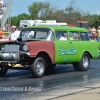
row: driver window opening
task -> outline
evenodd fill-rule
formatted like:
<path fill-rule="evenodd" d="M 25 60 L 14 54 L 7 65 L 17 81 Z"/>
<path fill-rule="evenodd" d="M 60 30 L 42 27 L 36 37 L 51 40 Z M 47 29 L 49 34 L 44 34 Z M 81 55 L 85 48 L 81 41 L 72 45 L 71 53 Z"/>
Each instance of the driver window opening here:
<path fill-rule="evenodd" d="M 68 40 L 68 33 L 65 31 L 57 31 L 56 34 L 57 39 L 60 40 Z"/>

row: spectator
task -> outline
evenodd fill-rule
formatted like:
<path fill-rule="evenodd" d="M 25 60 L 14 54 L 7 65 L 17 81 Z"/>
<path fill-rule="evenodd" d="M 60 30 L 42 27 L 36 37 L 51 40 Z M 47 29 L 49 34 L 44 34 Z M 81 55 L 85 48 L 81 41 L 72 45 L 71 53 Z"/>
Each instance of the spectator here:
<path fill-rule="evenodd" d="M 5 12 L 6 8 L 6 6 L 4 4 L 2 7 L 2 11 Z"/>
<path fill-rule="evenodd" d="M 17 34 L 20 35 L 21 28 L 19 27 L 17 27 L 16 30 Z M 19 37 L 18 35 L 17 39 Z"/>
<path fill-rule="evenodd" d="M 19 25 L 16 30 L 17 31 L 21 31 L 21 27 Z"/>
<path fill-rule="evenodd" d="M 0 20 L 1 20 L 3 16 L 2 11 L 3 12 L 2 8 L 4 4 L 3 0 L 0 0 L 0 5 L 2 12 L 1 11 L 0 14 Z"/>
<path fill-rule="evenodd" d="M 4 4 L 3 0 L 0 0 L 0 6 L 2 7 Z"/>
<path fill-rule="evenodd" d="M 18 36 L 19 38 L 19 32 L 16 31 L 16 26 L 12 26 L 10 36 L 9 40 L 10 39 L 11 40 L 15 40 L 13 41 L 17 40 Z"/>
<path fill-rule="evenodd" d="M 92 40 L 96 40 L 96 30 L 94 26 L 92 26 L 92 31 L 91 29 L 92 33 Z"/>
<path fill-rule="evenodd" d="M 100 43 L 100 26 L 98 26 L 97 35 L 97 41 L 99 41 Z"/>
<path fill-rule="evenodd" d="M 88 31 L 89 33 L 88 32 L 89 36 L 89 39 L 92 40 L 92 28 L 90 27 Z"/>
<path fill-rule="evenodd" d="M 0 20 L 1 20 L 3 16 L 1 12 L 0 15 Z"/>

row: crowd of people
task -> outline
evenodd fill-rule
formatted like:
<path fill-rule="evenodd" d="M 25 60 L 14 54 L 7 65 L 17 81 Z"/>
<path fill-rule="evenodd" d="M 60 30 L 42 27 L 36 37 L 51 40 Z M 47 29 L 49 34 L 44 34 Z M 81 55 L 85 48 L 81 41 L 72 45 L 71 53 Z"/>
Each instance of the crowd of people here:
<path fill-rule="evenodd" d="M 100 43 L 100 26 L 98 26 L 97 30 L 93 25 L 89 30 L 89 36 L 90 40 L 95 41 L 99 41 Z"/>
<path fill-rule="evenodd" d="M 89 29 L 89 36 L 90 40 L 95 41 L 99 41 L 100 43 L 100 26 L 98 26 L 97 30 L 93 25 L 92 28 Z M 20 33 L 20 29 L 22 29 L 20 27 L 12 26 L 10 32 L 9 39 L 12 40 L 16 40 L 18 37 Z M 65 37 L 65 35 L 61 37 L 60 40 L 65 40 L 63 39 L 67 40 Z"/>

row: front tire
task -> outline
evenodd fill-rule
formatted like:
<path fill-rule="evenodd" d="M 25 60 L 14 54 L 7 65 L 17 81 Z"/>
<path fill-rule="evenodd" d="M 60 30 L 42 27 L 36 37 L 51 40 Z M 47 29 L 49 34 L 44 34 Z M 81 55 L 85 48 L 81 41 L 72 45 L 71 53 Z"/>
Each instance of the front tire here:
<path fill-rule="evenodd" d="M 32 75 L 37 78 L 39 78 L 43 76 L 45 71 L 45 62 L 43 58 L 42 57 L 38 57 L 32 62 L 31 69 Z"/>
<path fill-rule="evenodd" d="M 90 63 L 90 58 L 88 53 L 84 53 L 82 56 L 81 60 L 79 61 L 81 62 L 74 63 L 73 66 L 75 71 L 87 71 L 89 69 Z"/>
<path fill-rule="evenodd" d="M 8 67 L 5 65 L 0 64 L 0 76 L 2 77 L 7 73 Z"/>

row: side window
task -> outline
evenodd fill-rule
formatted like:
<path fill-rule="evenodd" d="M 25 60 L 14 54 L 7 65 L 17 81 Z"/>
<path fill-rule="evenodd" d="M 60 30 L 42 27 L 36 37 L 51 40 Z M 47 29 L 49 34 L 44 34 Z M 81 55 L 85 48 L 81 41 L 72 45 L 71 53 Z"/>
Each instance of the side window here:
<path fill-rule="evenodd" d="M 36 37 L 34 38 L 39 39 L 46 39 L 46 38 L 48 34 L 49 33 L 42 31 L 44 32 L 40 31 L 36 31 Z"/>
<path fill-rule="evenodd" d="M 65 31 L 56 31 L 56 38 L 59 40 L 67 40 L 68 38 L 68 33 Z"/>
<path fill-rule="evenodd" d="M 20 38 L 24 39 L 34 38 L 34 30 L 22 30 L 19 37 L 22 37 Z"/>
<path fill-rule="evenodd" d="M 77 32 L 69 32 L 70 34 L 70 40 L 80 40 L 79 35 L 79 33 Z"/>
<path fill-rule="evenodd" d="M 87 32 L 81 32 L 80 35 L 82 41 L 89 41 L 89 37 Z"/>
<path fill-rule="evenodd" d="M 22 38 L 26 38 L 26 39 L 30 37 L 31 35 L 31 31 L 23 31 L 22 34 Z M 34 35 L 34 34 L 33 33 L 33 35 Z"/>

